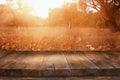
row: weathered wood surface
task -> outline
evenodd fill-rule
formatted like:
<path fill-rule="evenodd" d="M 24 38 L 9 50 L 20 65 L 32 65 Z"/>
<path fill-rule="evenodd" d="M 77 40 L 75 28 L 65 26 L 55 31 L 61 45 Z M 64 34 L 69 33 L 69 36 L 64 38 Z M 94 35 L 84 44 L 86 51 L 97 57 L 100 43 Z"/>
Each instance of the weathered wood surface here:
<path fill-rule="evenodd" d="M 111 76 L 113 77 L 109 76 L 105 77 L 107 76 L 99 76 L 93 77 L 85 76 L 83 77 L 0 77 L 0 80 L 120 80 L 120 77 L 118 76 Z"/>
<path fill-rule="evenodd" d="M 71 51 L 49 51 L 33 52 L 25 51 L 21 52 L 11 51 L 0 51 L 0 76 L 4 76 L 29 77 L 56 77 L 54 76 L 62 77 L 66 77 L 91 76 L 120 76 L 120 52 L 89 52 Z"/>
<path fill-rule="evenodd" d="M 95 75 L 99 75 L 96 73 L 98 73 L 99 67 L 97 66 L 89 60 L 88 61 L 88 57 L 87 59 L 81 51 L 81 53 L 77 52 L 73 52 L 69 53 L 65 52 L 67 53 L 65 55 L 67 59 L 70 66 L 71 72 L 73 77 L 74 76 L 79 75 L 77 76 L 86 75 L 93 75 L 91 76 Z M 97 74 L 94 74 L 95 73 Z"/>

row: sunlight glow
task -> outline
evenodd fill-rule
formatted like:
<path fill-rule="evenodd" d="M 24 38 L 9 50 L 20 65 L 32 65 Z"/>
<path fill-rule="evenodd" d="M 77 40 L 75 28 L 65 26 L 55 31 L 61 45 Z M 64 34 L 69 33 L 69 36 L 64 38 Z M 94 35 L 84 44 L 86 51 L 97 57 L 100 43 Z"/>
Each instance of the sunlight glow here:
<path fill-rule="evenodd" d="M 36 0 L 38 1 L 32 0 L 24 0 L 24 4 L 28 5 L 33 8 L 33 10 L 30 14 L 35 16 L 39 16 L 43 18 L 49 17 L 48 16 L 49 9 L 53 8 L 57 8 L 61 7 L 64 3 L 65 1 L 68 2 L 72 2 L 72 0 L 53 0 L 55 1 L 49 0 Z"/>
<path fill-rule="evenodd" d="M 21 0 L 23 5 L 24 5 L 28 6 L 32 8 L 32 11 L 29 13 L 34 16 L 38 16 L 44 18 L 48 17 L 48 15 L 49 9 L 54 8 L 60 8 L 66 1 L 66 3 L 70 3 L 74 1 L 75 0 Z M 18 8 L 17 1 L 19 0 L 11 0 L 13 1 L 12 4 L 11 3 L 13 9 L 17 9 Z M 6 0 L 0 0 L 0 4 L 6 4 Z"/>
<path fill-rule="evenodd" d="M 5 4 L 5 0 L 0 0 L 0 4 Z"/>

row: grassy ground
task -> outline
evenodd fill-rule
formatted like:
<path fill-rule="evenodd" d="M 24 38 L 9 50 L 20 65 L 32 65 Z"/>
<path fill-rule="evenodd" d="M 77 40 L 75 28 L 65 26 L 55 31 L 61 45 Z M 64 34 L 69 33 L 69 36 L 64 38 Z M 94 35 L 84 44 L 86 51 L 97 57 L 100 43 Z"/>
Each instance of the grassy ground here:
<path fill-rule="evenodd" d="M 77 28 L 79 27 L 69 29 L 64 27 L 40 27 L 30 28 L 32 27 L 26 28 L 25 27 L 19 28 L 5 28 L 1 27 L 0 30 L 0 49 L 9 50 L 17 50 L 15 51 L 28 50 L 36 51 L 45 50 L 80 50 L 84 51 L 93 50 L 91 51 L 100 50 L 104 51 L 111 50 L 120 50 L 120 32 L 114 33 L 107 29 L 103 29 L 87 28 Z"/>

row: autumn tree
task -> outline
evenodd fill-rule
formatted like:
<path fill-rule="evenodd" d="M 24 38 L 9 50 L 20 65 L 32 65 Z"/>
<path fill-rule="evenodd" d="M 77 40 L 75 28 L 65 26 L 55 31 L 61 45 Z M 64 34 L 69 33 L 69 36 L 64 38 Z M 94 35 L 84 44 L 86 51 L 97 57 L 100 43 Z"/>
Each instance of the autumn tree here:
<path fill-rule="evenodd" d="M 78 16 L 79 12 L 78 12 L 76 3 L 68 3 L 64 4 L 61 8 L 55 8 L 50 10 L 49 13 L 49 20 L 51 24 L 57 25 L 61 25 L 71 28 L 73 26 L 77 25 L 77 23 L 79 20 L 78 21 Z"/>
<path fill-rule="evenodd" d="M 117 16 L 120 14 L 120 0 L 83 0 L 82 1 L 85 5 L 86 2 L 87 7 L 90 7 L 94 9 L 98 12 L 99 12 L 101 17 L 105 22 L 106 26 L 108 26 L 112 28 L 112 30 L 116 31 L 120 31 L 120 27 L 119 23 L 118 25 L 116 21 L 118 17 L 120 17 L 120 16 Z M 79 4 L 80 2 L 81 4 L 81 0 L 79 0 Z"/>
<path fill-rule="evenodd" d="M 22 0 L 6 0 L 7 7 L 8 5 L 11 9 L 12 8 L 11 14 L 12 13 L 14 17 L 14 18 L 11 23 L 12 23 L 12 26 L 16 26 L 17 27 L 21 25 L 26 25 L 27 24 L 26 20 L 29 20 L 24 18 L 23 19 L 23 15 L 27 17 L 26 18 L 29 16 L 30 17 L 29 13 L 32 11 L 32 8 L 26 5 L 24 5 Z M 17 6 L 14 6 L 15 5 Z"/>
<path fill-rule="evenodd" d="M 70 28 L 74 26 L 75 26 L 75 23 L 77 26 L 77 21 L 79 12 L 78 12 L 76 3 L 66 3 L 63 7 L 63 15 L 66 23 L 66 27 L 67 26 Z"/>
<path fill-rule="evenodd" d="M 13 20 L 12 9 L 6 5 L 2 4 L 0 4 L 0 18 L 1 22 L 0 20 L 0 26 L 6 26 L 11 25 L 11 21 Z"/>
<path fill-rule="evenodd" d="M 62 26 L 60 25 L 64 24 L 64 20 L 62 12 L 62 9 L 60 8 L 52 8 L 54 9 L 50 9 L 49 12 L 48 20 L 48 24 L 52 26 L 59 26 L 57 25 Z"/>

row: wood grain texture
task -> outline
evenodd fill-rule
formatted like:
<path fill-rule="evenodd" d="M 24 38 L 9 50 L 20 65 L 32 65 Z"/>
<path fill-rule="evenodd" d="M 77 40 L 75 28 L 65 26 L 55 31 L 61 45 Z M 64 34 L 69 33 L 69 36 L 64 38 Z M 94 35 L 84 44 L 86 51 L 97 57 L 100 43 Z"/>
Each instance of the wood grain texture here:
<path fill-rule="evenodd" d="M 45 54 L 45 58 L 42 66 L 42 69 L 44 73 L 44 75 L 53 76 L 57 75 L 61 76 L 62 74 L 62 76 L 67 75 L 69 76 L 70 75 L 69 72 L 70 74 L 70 69 L 68 64 L 63 54 L 58 52 L 56 53 L 49 53 Z"/>
<path fill-rule="evenodd" d="M 0 50 L 0 59 L 10 54 L 11 53 L 13 52 L 11 51 L 6 51 Z"/>
<path fill-rule="evenodd" d="M 0 80 L 120 80 L 120 77 L 118 76 L 106 76 L 108 77 L 102 76 L 93 76 L 95 77 L 91 76 L 93 77 L 85 76 L 87 77 L 83 76 L 85 77 L 0 77 Z"/>
<path fill-rule="evenodd" d="M 112 68 L 113 70 L 114 67 L 110 62 L 101 55 L 101 53 L 97 52 L 84 52 L 86 57 L 88 58 L 93 62 L 101 69 L 109 69 L 107 68 L 111 69 Z"/>
<path fill-rule="evenodd" d="M 6 55 L 8 53 L 5 51 L 0 51 L 0 58 Z"/>
<path fill-rule="evenodd" d="M 100 68 L 100 75 L 119 75 L 120 71 L 120 68 L 117 68 L 117 70 L 110 60 L 106 59 L 102 54 L 101 56 L 101 52 L 84 52 L 86 57 L 87 57 L 93 62 Z M 118 55 L 119 57 L 119 54 Z"/>
<path fill-rule="evenodd" d="M 102 52 L 102 55 L 106 57 L 115 68 L 120 68 L 120 52 Z"/>
<path fill-rule="evenodd" d="M 9 65 L 13 64 L 17 58 L 15 57 L 19 56 L 19 54 L 15 52 L 14 54 L 14 52 L 12 53 L 7 55 L 1 59 L 0 60 L 0 64 L 1 62 L 0 67 L 2 69 L 8 69 L 9 67 Z"/>
<path fill-rule="evenodd" d="M 102 55 L 115 67 L 115 70 L 113 70 L 117 72 L 116 73 L 120 74 L 120 52 L 102 52 Z M 111 72 L 111 75 L 113 73 L 114 75 L 114 72 Z"/>
<path fill-rule="evenodd" d="M 7 55 L 1 57 L 0 60 L 0 76 L 4 76 L 21 77 L 68 77 L 91 76 L 120 76 L 120 56 L 119 52 L 90 52 L 72 51 L 47 51 L 35 52 L 25 51 L 21 52 L 13 51 L 6 51 L 2 52 L 1 50 L 1 53 L 7 53 Z"/>
<path fill-rule="evenodd" d="M 85 75 L 98 75 L 99 67 L 98 67 L 84 56 L 82 52 L 73 52 L 75 53 L 71 52 L 73 53 L 66 53 L 65 55 L 67 59 L 70 66 L 72 75 L 74 76 L 75 75 L 80 75 L 78 76 Z"/>

